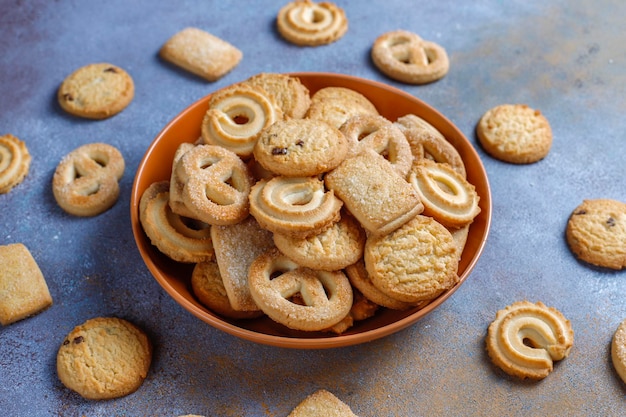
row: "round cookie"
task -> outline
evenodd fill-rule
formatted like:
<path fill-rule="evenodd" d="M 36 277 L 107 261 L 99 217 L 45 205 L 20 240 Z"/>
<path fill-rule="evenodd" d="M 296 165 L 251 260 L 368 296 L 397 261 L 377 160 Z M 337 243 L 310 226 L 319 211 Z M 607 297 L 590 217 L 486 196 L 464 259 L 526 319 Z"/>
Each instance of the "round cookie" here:
<path fill-rule="evenodd" d="M 571 251 L 581 260 L 597 266 L 620 270 L 626 267 L 626 204 L 612 199 L 593 199 L 584 201 L 571 214 L 566 227 L 566 238 Z"/>
<path fill-rule="evenodd" d="M 539 110 L 535 110 L 524 104 L 503 104 L 487 111 L 481 118 L 476 128 L 477 136 L 485 151 L 494 157 L 506 162 L 521 164 L 534 163 L 544 158 L 549 153 L 552 143 L 552 132 L 549 122 Z"/>
<path fill-rule="evenodd" d="M 310 0 L 303 1 L 297 0 L 288 3 L 279 10 L 276 21 L 276 25 L 279 32 L 287 41 L 300 46 L 317 46 L 331 43 L 342 37 L 346 32 L 348 28 L 348 21 L 344 11 L 334 3 L 328 2 L 322 2 L 316 3 Z"/>
<path fill-rule="evenodd" d="M 616 330 L 612 339 L 611 348 L 611 357 L 613 365 L 617 373 L 622 380 L 622 381 L 626 383 L 626 320 L 623 320 Z"/>
<path fill-rule="evenodd" d="M 325 121 L 338 129 L 351 117 L 361 114 L 380 115 L 374 104 L 366 97 L 362 94 L 354 90 L 343 87 L 325 87 L 318 90 L 312 95 L 310 105 L 305 118 Z"/>
<path fill-rule="evenodd" d="M 304 177 L 318 175 L 336 168 L 346 157 L 348 150 L 348 142 L 344 135 L 337 129 L 327 123 L 318 120 L 304 119 L 291 119 L 277 122 L 262 132 L 253 149 L 254 158 L 266 169 L 278 175 L 294 177 Z"/>
<path fill-rule="evenodd" d="M 308 110 L 311 100 L 308 88 L 301 83 L 300 79 L 286 74 L 272 73 L 260 73 L 249 78 L 244 83 L 263 88 L 275 101 L 277 105 L 281 108 L 285 118 L 303 118 Z"/>
<path fill-rule="evenodd" d="M 117 398 L 135 392 L 142 384 L 148 373 L 152 358 L 152 346 L 146 334 L 140 329 L 128 321 L 112 317 L 101 317 L 88 320 L 71 331 L 64 340 L 57 354 L 57 369 L 58 377 L 65 386 L 88 399 L 99 400 Z"/>
<path fill-rule="evenodd" d="M 29 170 L 31 159 L 30 154 L 24 142 L 9 133 L 0 137 L 0 194 L 8 193 L 14 187 L 23 181 Z"/>
<path fill-rule="evenodd" d="M 107 63 L 96 63 L 79 68 L 67 77 L 62 83 L 57 94 L 59 104 L 65 111 L 76 116 L 93 119 L 104 119 L 112 116 L 120 112 L 128 106 L 134 97 L 134 82 L 130 75 L 120 67 Z"/>

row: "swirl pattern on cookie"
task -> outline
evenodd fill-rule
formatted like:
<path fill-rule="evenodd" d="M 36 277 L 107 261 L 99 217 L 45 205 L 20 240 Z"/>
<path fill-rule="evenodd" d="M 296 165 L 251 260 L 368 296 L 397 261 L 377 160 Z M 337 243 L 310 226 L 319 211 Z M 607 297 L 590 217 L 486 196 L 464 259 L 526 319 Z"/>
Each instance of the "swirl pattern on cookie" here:
<path fill-rule="evenodd" d="M 337 40 L 343 36 L 347 30 L 348 26 L 348 22 L 343 10 L 333 3 L 329 2 L 322 2 L 316 3 L 310 0 L 296 0 L 285 5 L 278 13 L 276 22 L 278 31 L 286 40 L 297 45 L 306 46 L 317 46 L 331 43 Z"/>
<path fill-rule="evenodd" d="M 0 136 L 0 194 L 8 193 L 14 187 L 21 182 L 27 174 L 30 166 L 31 158 L 30 154 L 24 142 L 20 140 L 16 137 L 10 134 Z"/>
<path fill-rule="evenodd" d="M 243 158 L 249 157 L 262 130 L 263 130 L 284 117 L 282 111 L 263 89 L 254 85 L 237 84 L 221 90 L 213 94 L 209 101 L 209 107 L 203 119 L 201 127 L 202 139 L 205 144 L 221 146 L 233 152 Z"/>
<path fill-rule="evenodd" d="M 182 194 L 184 205 L 193 213 L 193 217 L 206 223 L 214 225 L 224 225 L 237 223 L 245 218 L 248 214 L 248 197 L 251 185 L 251 180 L 246 166 L 242 160 L 232 152 L 222 147 L 209 145 L 197 145 L 182 155 L 176 167 L 178 177 L 183 185 Z"/>
<path fill-rule="evenodd" d="M 496 318 L 489 326 L 486 344 L 488 353 L 493 362 L 508 374 L 522 378 L 537 379 L 544 379 L 553 369 L 553 362 L 564 359 L 569 353 L 574 341 L 574 334 L 569 321 L 559 311 L 540 302 L 534 303 L 527 301 L 516 302 L 497 312 Z"/>
<path fill-rule="evenodd" d="M 61 208 L 71 214 L 78 216 L 94 216 L 105 211 L 114 205 L 119 195 L 119 180 L 122 176 L 125 168 L 124 158 L 116 148 L 110 145 L 102 143 L 93 143 L 79 147 L 65 156 L 57 167 L 53 177 L 52 186 L 54 197 Z"/>
<path fill-rule="evenodd" d="M 276 249 L 270 249 L 255 260 L 250 267 L 249 278 L 250 291 L 256 303 L 270 318 L 290 328 L 299 330 L 318 331 L 331 327 L 340 321 L 349 313 L 353 300 L 352 289 L 348 280 L 344 274 L 338 271 L 332 272 L 315 270 L 301 267 L 281 253 Z"/>
<path fill-rule="evenodd" d="M 334 192 L 325 190 L 323 182 L 315 177 L 275 177 L 269 180 L 260 180 L 252 188 L 250 195 L 250 212 L 256 219 L 261 226 L 273 232 L 293 236 L 304 237 L 324 230 L 340 219 L 340 210 L 343 204 L 334 194 Z"/>
<path fill-rule="evenodd" d="M 474 186 L 462 177 L 447 164 L 437 163 L 427 159 L 423 159 L 414 165 L 409 175 L 409 181 L 417 192 L 424 207 L 423 213 L 434 218 L 445 226 L 459 228 L 471 223 L 476 216 L 480 213 L 479 198 Z"/>

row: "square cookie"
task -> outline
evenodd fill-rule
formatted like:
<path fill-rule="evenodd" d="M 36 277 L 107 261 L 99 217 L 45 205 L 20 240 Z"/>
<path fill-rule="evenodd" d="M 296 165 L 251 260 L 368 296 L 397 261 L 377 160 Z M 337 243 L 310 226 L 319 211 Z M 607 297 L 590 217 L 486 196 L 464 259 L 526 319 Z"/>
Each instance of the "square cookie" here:
<path fill-rule="evenodd" d="M 164 59 L 184 69 L 210 81 L 216 81 L 237 66 L 243 56 L 242 52 L 231 44 L 207 32 L 197 28 L 189 27 L 173 35 L 162 47 L 159 55 Z"/>
<path fill-rule="evenodd" d="M 52 300 L 46 282 L 40 269 L 30 252 L 22 243 L 0 246 L 0 324 L 4 326 L 38 313 L 52 305 Z"/>

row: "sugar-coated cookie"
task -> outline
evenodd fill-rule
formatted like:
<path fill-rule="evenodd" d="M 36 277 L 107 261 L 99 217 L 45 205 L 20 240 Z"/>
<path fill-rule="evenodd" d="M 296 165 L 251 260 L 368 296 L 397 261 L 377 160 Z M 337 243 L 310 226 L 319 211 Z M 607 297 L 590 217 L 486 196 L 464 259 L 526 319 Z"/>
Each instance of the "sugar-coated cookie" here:
<path fill-rule="evenodd" d="M 29 171 L 31 161 L 31 157 L 25 143 L 18 138 L 10 134 L 0 136 L 0 194 L 6 194 L 17 185 L 22 182 Z"/>
<path fill-rule="evenodd" d="M 53 301 L 44 277 L 38 265 L 27 247 L 20 243 L 0 246 L 0 324 L 5 326 L 38 313 L 52 305 Z"/>
<path fill-rule="evenodd" d="M 579 259 L 594 265 L 619 270 L 626 268 L 626 204 L 617 200 L 607 199 L 589 199 L 583 201 L 571 214 L 566 227 L 566 239 L 571 250 Z"/>
<path fill-rule="evenodd" d="M 503 104 L 490 109 L 482 116 L 477 125 L 476 131 L 479 141 L 487 153 L 496 158 L 506 162 L 521 164 L 527 164 L 536 162 L 547 156 L 551 148 L 553 138 L 551 128 L 547 119 L 540 111 L 523 104 Z"/>
<path fill-rule="evenodd" d="M 134 83 L 132 78 L 123 68 L 107 63 L 95 63 L 79 68 L 67 77 L 62 83 L 57 94 L 57 98 L 60 105 L 65 111 L 76 116 L 93 119 L 104 119 L 112 116 L 124 110 L 130 103 L 134 96 Z"/>
<path fill-rule="evenodd" d="M 276 20 L 276 25 L 279 32 L 287 41 L 300 46 L 317 46 L 331 43 L 341 38 L 346 32 L 348 28 L 348 22 L 344 10 L 333 3 L 325 1 L 317 3 L 311 0 L 295 0 L 288 3 L 279 10 Z"/>
<path fill-rule="evenodd" d="M 330 392 L 324 389 L 320 389 L 307 397 L 291 411 L 288 417 L 357 417 L 352 411 L 350 407 Z"/>
<path fill-rule="evenodd" d="M 135 392 L 142 384 L 148 373 L 152 358 L 152 345 L 144 331 L 124 319 L 112 317 L 101 317 L 90 319 L 74 328 L 63 341 L 57 354 L 57 375 L 64 385 L 87 399 L 100 400 L 122 397 Z"/>
<path fill-rule="evenodd" d="M 162 58 L 180 67 L 209 81 L 216 81 L 236 67 L 244 56 L 238 48 L 224 40 L 196 27 L 188 27 L 175 34 L 164 43 L 159 52 Z"/>
<path fill-rule="evenodd" d="M 319 89 L 311 96 L 311 102 L 309 108 L 305 117 L 307 118 L 325 121 L 339 129 L 350 117 L 362 114 L 378 115 L 379 113 L 374 104 L 364 95 L 354 90 L 343 87 L 334 87 L 330 86 Z"/>
<path fill-rule="evenodd" d="M 259 73 L 244 81 L 244 83 L 260 87 L 264 89 L 274 100 L 282 110 L 284 117 L 298 119 L 304 117 L 309 107 L 311 101 L 309 89 L 302 83 L 298 77 L 291 76 L 287 74 L 271 73 Z"/>

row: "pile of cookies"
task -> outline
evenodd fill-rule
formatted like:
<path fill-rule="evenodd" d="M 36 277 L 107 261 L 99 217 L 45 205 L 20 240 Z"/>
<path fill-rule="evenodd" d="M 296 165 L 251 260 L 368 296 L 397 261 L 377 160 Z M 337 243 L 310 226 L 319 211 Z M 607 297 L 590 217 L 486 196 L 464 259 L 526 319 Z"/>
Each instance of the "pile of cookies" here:
<path fill-rule="evenodd" d="M 191 279 L 193 291 L 202 303 L 216 313 L 232 319 L 253 318 L 266 315 L 278 323 L 295 330 L 345 332 L 355 321 L 371 317 L 379 307 L 401 310 L 422 307 L 458 283 L 457 269 L 471 222 L 480 213 L 478 194 L 466 178 L 464 163 L 456 150 L 435 127 L 412 113 L 393 121 L 386 119 L 369 99 L 357 91 L 341 87 L 323 87 L 312 94 L 297 77 L 279 73 L 261 73 L 211 94 L 196 143 L 182 143 L 174 155 L 170 180 L 151 184 L 141 196 L 139 218 L 147 236 L 157 249 L 175 261 L 195 264 Z"/>

